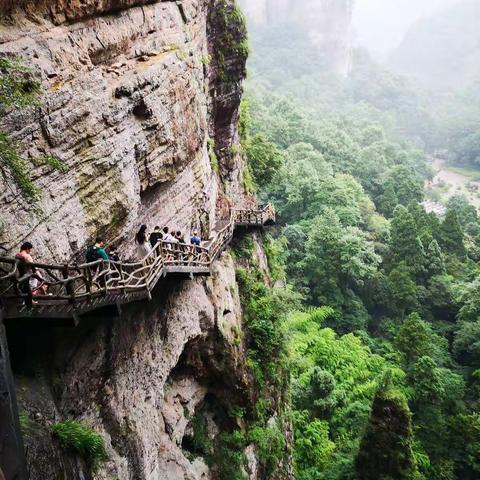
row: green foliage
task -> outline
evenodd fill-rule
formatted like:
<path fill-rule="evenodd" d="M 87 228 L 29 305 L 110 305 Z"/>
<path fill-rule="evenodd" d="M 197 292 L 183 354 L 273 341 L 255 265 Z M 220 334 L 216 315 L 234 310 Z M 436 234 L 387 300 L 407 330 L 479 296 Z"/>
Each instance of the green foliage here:
<path fill-rule="evenodd" d="M 67 420 L 53 425 L 52 430 L 54 435 L 59 441 L 62 447 L 82 457 L 94 470 L 96 468 L 107 459 L 103 438 L 97 433 L 88 427 L 77 421 L 73 420 Z"/>
<path fill-rule="evenodd" d="M 478 412 L 480 387 L 478 344 L 480 309 L 480 287 L 478 262 L 480 258 L 480 224 L 476 209 L 460 196 L 451 198 L 444 221 L 423 209 L 424 183 L 432 178 L 426 151 L 449 141 L 460 146 L 463 138 L 477 132 L 480 101 L 477 87 L 462 99 L 428 99 L 405 80 L 380 68 L 365 53 L 355 52 L 351 76 L 344 81 L 327 75 L 321 58 L 314 54 L 307 34 L 289 27 L 255 30 L 251 65 L 254 75 L 247 89 L 249 103 L 242 106 L 241 131 L 243 150 L 251 149 L 249 163 L 263 201 L 272 200 L 277 210 L 276 253 L 267 256 L 279 258 L 287 280 L 305 299 L 308 307 L 290 315 L 286 323 L 291 379 L 292 417 L 295 433 L 294 457 L 296 477 L 305 480 L 359 480 L 355 470 L 357 452 L 364 458 L 362 478 L 469 480 L 478 478 L 471 448 L 457 441 L 458 448 L 449 448 L 459 429 L 452 419 Z M 462 128 L 446 130 L 436 114 L 450 100 L 449 112 L 461 107 L 469 121 Z M 254 348 L 249 361 L 264 390 L 269 371 L 263 367 L 261 357 Z M 256 334 L 272 351 L 275 323 L 261 323 Z M 380 415 L 369 420 L 375 395 Z M 395 414 L 394 422 L 381 409 L 382 404 Z M 476 432 L 464 427 L 474 445 Z M 272 162 L 278 151 L 283 161 Z M 467 152 L 476 150 L 473 141 Z"/>
<path fill-rule="evenodd" d="M 10 110 L 16 110 L 39 105 L 38 97 L 40 90 L 40 83 L 32 78 L 31 70 L 25 67 L 21 59 L 17 58 L 12 59 L 3 57 L 0 61 L 0 114 L 4 114 Z M 33 182 L 28 162 L 19 154 L 20 146 L 13 141 L 5 132 L 0 131 L 0 173 L 4 178 L 6 184 L 11 177 L 25 197 L 33 201 L 38 200 L 41 191 Z M 33 165 L 45 165 L 51 169 L 63 172 L 67 170 L 66 164 L 50 154 L 32 159 Z"/>
<path fill-rule="evenodd" d="M 411 415 L 405 397 L 398 390 L 378 390 L 373 401 L 371 416 L 356 459 L 356 469 L 359 480 L 375 480 L 379 479 L 412 480 L 419 478 L 412 447 L 413 441 L 413 434 L 411 422 Z"/>
<path fill-rule="evenodd" d="M 210 64 L 212 60 L 212 56 L 210 54 L 206 54 L 201 57 L 201 60 L 202 64 L 206 65 L 210 65 Z"/>
<path fill-rule="evenodd" d="M 474 413 L 470 415 L 466 414 L 459 414 L 451 420 L 453 435 L 451 445 L 454 451 L 454 458 L 458 461 L 460 468 L 458 478 L 472 479 L 477 478 L 480 473 L 480 458 L 479 454 L 480 448 L 480 414 Z M 465 449 L 461 448 L 465 445 Z"/>
<path fill-rule="evenodd" d="M 418 313 L 411 313 L 404 321 L 395 338 L 395 345 L 405 356 L 406 364 L 410 365 L 424 355 L 429 355 L 434 347 L 433 340 L 433 333 L 431 327 L 421 319 Z"/>
<path fill-rule="evenodd" d="M 247 447 L 245 436 L 242 432 L 238 430 L 230 433 L 220 433 L 215 440 L 214 452 L 210 462 L 219 478 L 223 479 L 240 480 L 245 480 L 244 471 L 244 467 L 247 461 L 243 450 Z"/>
<path fill-rule="evenodd" d="M 19 414 L 19 422 L 22 435 L 25 438 L 29 433 L 31 426 L 31 420 L 26 412 L 22 412 L 20 413 Z"/>
<path fill-rule="evenodd" d="M 461 364 L 470 366 L 476 369 L 480 367 L 480 320 L 473 322 L 463 322 L 456 333 L 453 345 L 453 351 L 457 359 Z"/>
<path fill-rule="evenodd" d="M 329 427 L 327 422 L 316 419 L 312 421 L 308 411 L 295 411 L 293 417 L 293 423 L 295 432 L 294 457 L 294 465 L 296 472 L 296 477 L 300 480 L 308 480 L 318 478 L 320 473 L 331 459 L 336 446 L 329 438 Z"/>
<path fill-rule="evenodd" d="M 64 162 L 52 155 L 50 154 L 44 156 L 33 159 L 33 163 L 37 165 L 43 165 L 48 166 L 50 170 L 54 170 L 59 172 L 64 173 L 68 171 L 68 166 Z"/>
<path fill-rule="evenodd" d="M 24 65 L 23 61 L 19 58 L 10 58 L 2 57 L 0 60 L 0 111 L 4 113 L 6 109 L 13 108 L 23 108 L 38 105 L 38 95 L 40 88 L 39 82 L 31 78 L 31 70 Z"/>
<path fill-rule="evenodd" d="M 25 196 L 33 200 L 38 199 L 40 192 L 39 188 L 32 181 L 27 163 L 18 153 L 18 146 L 15 145 L 8 135 L 0 131 L 0 157 L 1 161 L 0 168 L 0 172 L 8 182 L 8 175 L 11 175 L 16 184 Z"/>
<path fill-rule="evenodd" d="M 419 238 L 419 233 L 413 215 L 403 206 L 398 206 L 395 210 L 391 225 L 390 256 L 393 264 L 397 264 L 403 262 L 413 270 L 417 271 L 423 266 L 425 253 L 421 242 Z"/>
<path fill-rule="evenodd" d="M 215 35 L 214 49 L 219 78 L 224 82 L 228 82 L 234 80 L 231 76 L 230 67 L 228 60 L 232 58 L 237 58 L 239 63 L 246 60 L 250 51 L 248 43 L 248 39 L 245 16 L 237 5 L 229 0 L 219 0 L 215 8 L 210 10 L 215 17 L 210 23 L 218 23 L 218 30 L 219 34 Z"/>
<path fill-rule="evenodd" d="M 247 165 L 243 170 L 242 173 L 242 185 L 244 189 L 247 194 L 251 194 L 255 193 L 256 189 L 256 186 L 250 169 Z"/>
<path fill-rule="evenodd" d="M 248 437 L 249 442 L 255 444 L 258 457 L 262 464 L 264 469 L 264 474 L 266 479 L 272 478 L 280 463 L 286 456 L 286 445 L 285 436 L 277 422 L 278 421 L 269 422 L 265 427 L 259 425 L 255 425 L 249 430 Z"/>
<path fill-rule="evenodd" d="M 213 448 L 213 444 L 208 434 L 206 418 L 203 411 L 197 411 L 190 421 L 192 429 L 192 435 L 184 437 L 182 445 L 184 448 L 194 456 L 199 456 L 208 457 L 212 454 Z"/>
<path fill-rule="evenodd" d="M 213 139 L 209 138 L 207 141 L 207 145 L 209 158 L 211 167 L 213 172 L 218 173 L 219 171 L 219 167 L 218 158 L 215 152 L 215 143 Z"/>
<path fill-rule="evenodd" d="M 271 182 L 276 172 L 282 164 L 283 158 L 280 152 L 275 145 L 270 142 L 261 134 L 258 134 L 249 139 L 246 150 L 247 157 L 255 182 L 259 187 L 263 187 Z"/>
<path fill-rule="evenodd" d="M 454 209 L 448 209 L 446 216 L 440 227 L 440 243 L 443 249 L 447 252 L 456 255 L 461 258 L 465 257 L 466 251 L 464 244 L 464 234 L 456 213 Z"/>

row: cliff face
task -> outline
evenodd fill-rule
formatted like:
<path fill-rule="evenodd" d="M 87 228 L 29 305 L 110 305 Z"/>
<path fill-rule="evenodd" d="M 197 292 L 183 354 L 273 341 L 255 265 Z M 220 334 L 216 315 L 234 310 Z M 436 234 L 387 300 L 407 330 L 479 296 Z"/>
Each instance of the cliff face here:
<path fill-rule="evenodd" d="M 34 242 L 36 259 L 58 262 L 80 256 L 88 240 L 99 233 L 121 246 L 122 255 L 129 256 L 133 249 L 132 237 L 141 223 L 167 225 L 187 234 L 198 227 L 206 239 L 231 205 L 251 202 L 242 189 L 243 161 L 238 148 L 238 114 L 246 59 L 245 32 L 232 0 L 143 1 L 139 0 L 67 0 L 24 2 L 0 2 L 4 17 L 0 31 L 0 54 L 19 56 L 40 81 L 44 92 L 40 107 L 9 114 L 1 119 L 1 128 L 18 141 L 28 159 L 48 152 L 68 165 L 67 173 L 53 173 L 45 167 L 32 167 L 33 178 L 42 191 L 41 200 L 35 205 L 23 198 L 10 179 L 0 178 L 0 213 L 5 227 L 0 238 L 12 252 L 26 238 Z M 157 286 L 150 303 L 128 305 L 119 317 L 106 309 L 84 319 L 77 329 L 17 323 L 8 325 L 8 335 L 18 393 L 30 479 L 206 480 L 223 477 L 214 461 L 208 461 L 192 446 L 193 422 L 200 411 L 206 423 L 206 434 L 212 443 L 223 432 L 245 428 L 245 421 L 228 414 L 233 407 L 253 411 L 257 398 L 254 381 L 246 365 L 247 335 L 244 330 L 233 256 L 226 251 L 217 262 L 209 279 L 170 279 Z M 53 423 L 70 418 L 78 419 L 101 434 L 106 443 L 108 460 L 94 475 L 81 458 L 62 449 L 51 433 Z M 248 464 L 243 477 L 255 480 L 264 477 L 253 444 L 246 449 Z M 275 478 L 292 478 L 287 461 Z M 261 238 L 256 239 L 258 257 L 262 257 Z"/>
<path fill-rule="evenodd" d="M 142 307 L 131 305 L 124 310 L 121 318 L 107 319 L 106 315 L 85 320 L 78 329 L 48 331 L 34 330 L 35 341 L 22 335 L 22 328 L 10 330 L 16 366 L 20 410 L 27 419 L 24 438 L 31 480 L 56 479 L 61 473 L 70 480 L 90 478 L 88 470 L 80 460 L 65 454 L 51 437 L 51 424 L 67 417 L 79 419 L 99 432 L 106 441 L 108 460 L 96 475 L 96 479 L 138 479 L 159 480 L 216 478 L 203 458 L 188 446 L 188 436 L 192 434 L 192 419 L 199 410 L 208 418 L 209 436 L 229 428 L 233 421 L 227 411 L 234 406 L 246 408 L 253 404 L 255 395 L 249 374 L 245 366 L 241 311 L 232 256 L 224 254 L 209 280 L 165 282 L 154 291 L 152 302 Z M 252 460 L 245 478 L 257 479 L 256 461 Z"/>
<path fill-rule="evenodd" d="M 80 2 L 73 1 L 42 2 L 24 2 L 24 9 L 12 11 L 10 19 L 5 20 L 0 35 L 0 53 L 20 56 L 41 81 L 44 94 L 41 107 L 7 115 L 1 126 L 25 147 L 27 156 L 32 158 L 48 152 L 67 164 L 68 173 L 53 174 L 42 168 L 33 168 L 33 176 L 43 193 L 40 203 L 34 206 L 18 197 L 18 191 L 1 183 L 0 208 L 4 224 L 8 225 L 1 238 L 12 250 L 25 238 L 35 239 L 37 257 L 69 258 L 77 254 L 89 238 L 102 234 L 115 241 L 131 240 L 136 229 L 141 223 L 167 225 L 186 232 L 199 227 L 206 237 L 215 222 L 215 206 L 219 197 L 219 187 L 238 199 L 240 192 L 240 160 L 231 153 L 237 140 L 236 125 L 245 58 L 222 58 L 222 69 L 226 69 L 230 78 L 228 83 L 218 81 L 214 31 L 223 28 L 223 20 L 216 12 L 230 2 L 201 0 L 146 2 L 129 0 Z M 207 141 L 210 137 L 215 143 L 222 176 L 215 175 L 209 159 Z"/>
<path fill-rule="evenodd" d="M 289 23 L 296 24 L 305 29 L 309 34 L 320 55 L 325 58 L 327 65 L 336 73 L 343 76 L 347 75 L 351 67 L 352 31 L 353 0 L 241 0 L 240 2 L 246 13 L 251 24 L 255 26 L 262 26 L 283 24 L 287 27 Z"/>

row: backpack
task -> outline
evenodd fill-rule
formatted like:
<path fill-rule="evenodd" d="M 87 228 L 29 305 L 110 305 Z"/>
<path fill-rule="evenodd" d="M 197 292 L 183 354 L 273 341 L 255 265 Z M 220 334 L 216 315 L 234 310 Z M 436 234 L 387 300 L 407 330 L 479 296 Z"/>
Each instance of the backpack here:
<path fill-rule="evenodd" d="M 87 263 L 92 263 L 98 260 L 100 257 L 98 253 L 98 249 L 94 246 L 90 246 L 87 248 L 86 255 L 86 259 Z"/>

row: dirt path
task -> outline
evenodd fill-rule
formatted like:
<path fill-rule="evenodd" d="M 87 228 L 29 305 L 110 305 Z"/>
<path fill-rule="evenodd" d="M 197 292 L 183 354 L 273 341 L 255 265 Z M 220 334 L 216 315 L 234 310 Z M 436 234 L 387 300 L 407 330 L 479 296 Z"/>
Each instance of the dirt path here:
<path fill-rule="evenodd" d="M 439 200 L 443 203 L 447 203 L 448 199 L 455 195 L 464 194 L 475 207 L 480 208 L 480 182 L 460 173 L 450 170 L 443 160 L 439 159 L 432 159 L 431 163 L 435 173 L 433 181 L 427 183 L 426 188 L 427 192 L 435 192 L 435 195 L 440 197 L 439 199 L 435 198 L 435 200 Z"/>

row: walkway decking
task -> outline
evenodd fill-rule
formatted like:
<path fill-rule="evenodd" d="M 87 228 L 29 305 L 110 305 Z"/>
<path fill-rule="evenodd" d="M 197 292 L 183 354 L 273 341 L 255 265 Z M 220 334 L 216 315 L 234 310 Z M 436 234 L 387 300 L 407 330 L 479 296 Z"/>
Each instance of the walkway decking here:
<path fill-rule="evenodd" d="M 189 245 L 160 243 L 140 262 L 128 263 L 101 260 L 84 265 L 28 264 L 36 273 L 29 272 L 22 276 L 19 270 L 19 260 L 7 257 L 0 257 L 0 300 L 4 309 L 4 318 L 9 319 L 29 318 L 48 319 L 73 319 L 76 324 L 80 316 L 106 306 L 119 306 L 144 299 L 151 299 L 152 292 L 160 279 L 170 274 L 209 275 L 212 264 L 231 241 L 236 227 L 258 227 L 275 223 L 275 210 L 270 204 L 255 210 L 233 210 L 229 219 L 207 248 Z M 48 284 L 48 295 L 32 295 L 29 285 L 31 277 L 37 274 Z"/>

